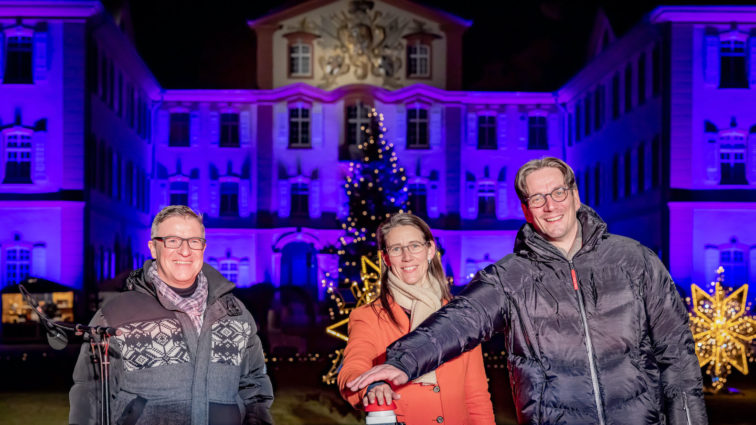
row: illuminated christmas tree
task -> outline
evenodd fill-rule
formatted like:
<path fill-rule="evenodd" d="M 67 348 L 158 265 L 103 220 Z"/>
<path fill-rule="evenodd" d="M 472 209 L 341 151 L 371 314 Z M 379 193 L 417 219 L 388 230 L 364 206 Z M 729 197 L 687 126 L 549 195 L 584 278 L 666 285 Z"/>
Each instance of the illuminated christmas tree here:
<path fill-rule="evenodd" d="M 393 213 L 407 210 L 408 191 L 404 169 L 399 166 L 393 145 L 383 137 L 386 131 L 382 116 L 373 109 L 368 115 L 369 123 L 363 130 L 363 135 L 359 145 L 361 160 L 350 164 L 344 187 L 348 198 L 349 214 L 342 224 L 346 234 L 340 238 L 337 252 L 339 256 L 339 275 L 336 281 L 327 275 L 323 284 L 327 286 L 334 304 L 330 309 L 330 317 L 333 322 L 326 330 L 327 334 L 346 341 L 346 329 L 349 314 L 353 309 L 376 299 L 378 295 L 379 265 L 376 233 L 378 225 Z M 332 354 L 333 367 L 322 379 L 329 384 L 334 382 L 343 349 Z"/>

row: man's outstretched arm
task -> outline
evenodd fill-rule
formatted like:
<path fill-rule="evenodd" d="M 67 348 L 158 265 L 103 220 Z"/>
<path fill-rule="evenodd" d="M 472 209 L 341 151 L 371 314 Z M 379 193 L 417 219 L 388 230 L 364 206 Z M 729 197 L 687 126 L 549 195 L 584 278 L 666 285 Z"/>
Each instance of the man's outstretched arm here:
<path fill-rule="evenodd" d="M 396 385 L 401 385 L 439 367 L 443 363 L 469 351 L 488 338 L 503 325 L 508 305 L 508 299 L 499 283 L 500 266 L 492 265 L 481 271 L 465 289 L 447 305 L 432 315 L 412 332 L 398 340 L 388 347 L 386 363 L 374 367 L 348 383 L 349 390 L 356 391 L 374 382 L 382 380 Z"/>

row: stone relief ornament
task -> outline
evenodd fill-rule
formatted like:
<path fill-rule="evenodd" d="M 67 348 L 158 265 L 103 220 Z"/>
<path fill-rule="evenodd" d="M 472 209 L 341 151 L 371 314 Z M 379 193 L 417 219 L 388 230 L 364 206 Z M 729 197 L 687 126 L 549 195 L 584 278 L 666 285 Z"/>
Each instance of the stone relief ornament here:
<path fill-rule="evenodd" d="M 403 64 L 404 46 L 400 38 L 408 22 L 400 22 L 400 18 L 384 14 L 380 11 L 373 10 L 374 2 L 363 0 L 355 0 L 350 2 L 348 10 L 329 16 L 322 16 L 318 31 L 321 37 L 318 43 L 322 54 L 317 60 L 323 74 L 319 87 L 330 88 L 334 86 L 339 78 L 351 72 L 352 76 L 359 81 L 365 80 L 370 76 L 381 77 L 383 86 L 389 88 L 401 88 L 400 74 Z"/>

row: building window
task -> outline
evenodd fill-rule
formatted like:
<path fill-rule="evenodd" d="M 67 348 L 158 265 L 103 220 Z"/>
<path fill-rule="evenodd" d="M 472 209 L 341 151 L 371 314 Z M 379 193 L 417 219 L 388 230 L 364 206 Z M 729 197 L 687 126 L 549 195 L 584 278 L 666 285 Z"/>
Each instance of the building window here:
<path fill-rule="evenodd" d="M 31 176 L 31 150 L 32 146 L 31 139 L 31 134 L 25 133 L 9 133 L 6 135 L 5 152 L 5 174 L 3 183 L 17 183 L 28 184 L 32 183 Z"/>
<path fill-rule="evenodd" d="M 409 210 L 416 215 L 425 216 L 427 213 L 427 192 L 426 185 L 422 183 L 414 183 L 409 185 L 408 189 L 409 191 L 409 197 L 408 201 L 409 205 Z"/>
<path fill-rule="evenodd" d="M 548 149 L 547 128 L 547 123 L 546 116 L 530 116 L 528 119 L 528 149 L 533 150 L 544 150 Z"/>
<path fill-rule="evenodd" d="M 7 84 L 29 84 L 33 83 L 32 65 L 32 36 L 12 36 L 8 38 L 6 46 L 6 62 L 3 82 Z"/>
<path fill-rule="evenodd" d="M 598 131 L 602 126 L 604 122 L 605 96 L 605 88 L 603 85 L 599 85 L 594 93 L 594 129 Z"/>
<path fill-rule="evenodd" d="M 612 118 L 615 119 L 619 118 L 620 114 L 620 77 L 619 73 L 615 73 L 612 79 Z"/>
<path fill-rule="evenodd" d="M 429 149 L 428 124 L 428 113 L 427 109 L 419 108 L 411 108 L 407 110 L 407 149 Z"/>
<path fill-rule="evenodd" d="M 221 183 L 220 192 L 221 192 L 220 201 L 219 215 L 223 217 L 238 217 L 239 213 L 238 202 L 238 184 L 234 182 L 225 182 Z"/>
<path fill-rule="evenodd" d="M 575 117 L 573 113 L 569 113 L 568 116 L 568 122 L 567 120 L 568 128 L 567 132 L 568 136 L 568 146 L 572 146 L 574 141 L 574 119 Z"/>
<path fill-rule="evenodd" d="M 580 142 L 582 138 L 582 125 L 581 127 L 582 119 L 582 101 L 577 101 L 576 105 L 575 116 L 575 138 L 576 142 Z"/>
<path fill-rule="evenodd" d="M 6 251 L 6 285 L 12 285 L 17 284 L 29 277 L 31 268 L 31 259 L 30 250 L 19 247 L 9 247 Z"/>
<path fill-rule="evenodd" d="M 645 103 L 646 97 L 646 54 L 641 54 L 638 60 L 638 84 L 637 88 L 638 100 L 638 104 L 641 105 Z"/>
<path fill-rule="evenodd" d="M 189 198 L 188 195 L 188 182 L 179 181 L 175 181 L 170 183 L 170 205 L 188 205 Z"/>
<path fill-rule="evenodd" d="M 653 188 L 659 187 L 660 183 L 660 167 L 661 159 L 660 157 L 661 153 L 660 149 L 661 149 L 659 136 L 658 135 L 653 138 L 651 146 L 652 151 L 651 154 L 651 184 Z"/>
<path fill-rule="evenodd" d="M 744 133 L 736 132 L 725 132 L 720 137 L 720 162 L 721 174 L 720 185 L 747 185 L 745 153 L 746 149 Z"/>
<path fill-rule="evenodd" d="M 720 88 L 748 88 L 745 35 L 734 31 L 723 35 L 720 41 Z"/>
<path fill-rule="evenodd" d="M 612 199 L 616 202 L 619 198 L 619 156 L 615 155 L 613 159 L 612 174 Z"/>
<path fill-rule="evenodd" d="M 638 148 L 637 159 L 637 167 L 638 177 L 637 175 L 638 186 L 637 190 L 639 194 L 640 193 L 644 192 L 646 183 L 645 172 L 645 147 L 642 143 Z"/>
<path fill-rule="evenodd" d="M 584 125 L 585 123 L 584 130 L 586 137 L 590 135 L 592 130 L 591 121 L 592 116 L 591 113 L 591 96 L 589 93 L 584 100 Z"/>
<path fill-rule="evenodd" d="M 419 41 L 408 45 L 407 49 L 408 57 L 408 77 L 414 78 L 421 77 L 430 77 L 430 54 L 431 50 L 429 45 L 419 43 Z"/>
<path fill-rule="evenodd" d="M 238 268 L 238 261 L 231 259 L 220 260 L 219 268 L 222 275 L 228 280 L 233 283 L 238 283 Z"/>
<path fill-rule="evenodd" d="M 297 183 L 293 183 L 291 189 L 291 216 L 309 216 L 309 187 L 307 183 L 299 182 Z"/>
<path fill-rule="evenodd" d="M 596 163 L 594 170 L 594 206 L 600 206 L 601 192 L 600 184 L 601 180 L 600 163 Z"/>
<path fill-rule="evenodd" d="M 222 113 L 220 116 L 220 134 L 219 147 L 240 147 L 239 126 L 239 114 L 235 113 Z"/>
<path fill-rule="evenodd" d="M 481 182 L 478 186 L 478 218 L 496 218 L 496 207 L 495 184 L 488 182 Z"/>
<path fill-rule="evenodd" d="M 190 144 L 190 113 L 170 113 L 170 131 L 169 146 L 174 147 L 188 147 Z"/>
<path fill-rule="evenodd" d="M 297 108 L 289 108 L 289 148 L 311 148 L 310 137 L 310 111 L 306 108 L 297 107 Z"/>
<path fill-rule="evenodd" d="M 311 45 L 297 41 L 289 46 L 289 53 L 290 75 L 292 77 L 311 77 L 312 49 Z"/>
<path fill-rule="evenodd" d="M 655 45 L 652 51 L 652 92 L 653 96 L 657 96 L 660 94 L 661 76 L 661 64 L 660 49 L 658 45 Z"/>
<path fill-rule="evenodd" d="M 633 87 L 632 80 L 632 64 L 628 64 L 625 69 L 625 113 L 631 111 L 633 103 L 632 102 L 632 85 Z"/>
<path fill-rule="evenodd" d="M 478 117 L 478 149 L 497 149 L 496 124 L 496 116 L 490 115 L 482 115 Z"/>
<path fill-rule="evenodd" d="M 720 264 L 725 270 L 725 276 L 728 283 L 732 285 L 739 285 L 747 282 L 748 276 L 748 267 L 744 251 L 736 248 L 720 249 Z"/>
<path fill-rule="evenodd" d="M 358 145 L 362 139 L 363 133 L 363 127 L 367 127 L 370 121 L 368 115 L 370 111 L 370 107 L 360 102 L 358 102 L 353 105 L 347 107 L 346 132 L 346 139 L 347 145 L 354 146 Z"/>
<path fill-rule="evenodd" d="M 631 157 L 632 159 L 631 150 L 626 150 L 624 157 L 624 196 L 629 198 L 632 194 L 632 170 L 631 166 L 632 162 Z"/>

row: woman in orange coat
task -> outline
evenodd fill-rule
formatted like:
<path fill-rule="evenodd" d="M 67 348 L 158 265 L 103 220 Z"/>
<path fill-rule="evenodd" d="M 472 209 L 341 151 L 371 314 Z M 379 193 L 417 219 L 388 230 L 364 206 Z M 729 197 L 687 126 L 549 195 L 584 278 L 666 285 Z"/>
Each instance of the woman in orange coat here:
<path fill-rule="evenodd" d="M 494 425 L 494 416 L 480 346 L 401 387 L 393 389 L 386 383 L 379 382 L 357 392 L 351 392 L 345 384 L 376 365 L 384 363 L 386 347 L 408 333 L 449 300 L 451 296 L 430 229 L 423 220 L 411 214 L 401 213 L 392 216 L 379 227 L 377 234 L 381 257 L 388 268 L 381 276 L 380 298 L 372 303 L 355 309 L 349 316 L 349 337 L 338 382 L 342 396 L 356 408 L 376 402 L 382 404 L 395 400 L 397 420 L 408 425 L 415 425 L 444 423 L 455 425 Z"/>

